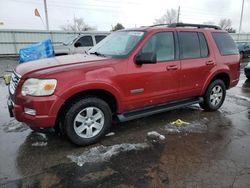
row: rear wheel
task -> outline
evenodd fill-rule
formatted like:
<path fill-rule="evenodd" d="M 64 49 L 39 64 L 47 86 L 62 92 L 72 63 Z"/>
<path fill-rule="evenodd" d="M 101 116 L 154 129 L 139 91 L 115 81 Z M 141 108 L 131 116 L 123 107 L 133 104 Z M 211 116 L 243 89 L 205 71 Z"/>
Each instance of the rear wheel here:
<path fill-rule="evenodd" d="M 215 81 L 211 82 L 203 98 L 204 100 L 200 105 L 204 110 L 209 111 L 214 111 L 220 108 L 222 105 L 225 99 L 226 94 L 226 90 L 225 83 L 221 80 L 217 79 L 219 80 L 213 80 Z"/>
<path fill-rule="evenodd" d="M 93 144 L 100 140 L 107 132 L 111 126 L 112 118 L 112 114 L 108 104 L 104 101 L 98 98 L 92 97 L 87 97 L 89 98 L 82 99 L 72 103 L 68 108 L 65 117 L 64 123 L 66 134 L 73 143 L 80 146 Z"/>

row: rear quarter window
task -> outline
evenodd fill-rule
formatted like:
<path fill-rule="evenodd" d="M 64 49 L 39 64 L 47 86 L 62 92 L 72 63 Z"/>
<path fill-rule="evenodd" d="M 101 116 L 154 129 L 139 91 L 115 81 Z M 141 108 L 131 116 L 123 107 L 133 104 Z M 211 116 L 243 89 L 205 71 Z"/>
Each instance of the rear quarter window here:
<path fill-rule="evenodd" d="M 212 35 L 219 50 L 221 55 L 234 55 L 239 53 L 238 50 L 238 49 L 235 43 L 231 37 L 228 33 L 218 32 L 213 32 Z"/>

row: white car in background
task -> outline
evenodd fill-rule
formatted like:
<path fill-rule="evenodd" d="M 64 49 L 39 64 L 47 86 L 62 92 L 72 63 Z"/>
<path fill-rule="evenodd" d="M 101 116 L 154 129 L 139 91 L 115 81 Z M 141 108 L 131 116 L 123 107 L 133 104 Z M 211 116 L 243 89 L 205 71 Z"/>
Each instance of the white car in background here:
<path fill-rule="evenodd" d="M 69 37 L 67 40 L 58 45 L 54 45 L 54 51 L 56 56 L 63 55 L 73 54 L 78 53 L 84 53 L 89 50 L 94 46 L 108 35 L 111 33 L 107 32 L 90 32 L 92 33 L 81 34 Z"/>

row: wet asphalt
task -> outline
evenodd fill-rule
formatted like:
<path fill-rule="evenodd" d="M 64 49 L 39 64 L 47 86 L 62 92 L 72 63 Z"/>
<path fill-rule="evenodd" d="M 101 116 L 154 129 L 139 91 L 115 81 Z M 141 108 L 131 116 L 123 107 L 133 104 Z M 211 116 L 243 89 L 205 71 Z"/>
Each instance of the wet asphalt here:
<path fill-rule="evenodd" d="M 0 85 L 0 187 L 100 187 L 118 187 L 122 188 L 129 187 L 237 187 L 250 187 L 250 81 L 245 78 L 242 70 L 239 84 L 234 88 L 227 91 L 227 97 L 221 109 L 215 112 L 205 112 L 196 105 L 128 122 L 113 125 L 110 136 L 106 136 L 100 143 L 86 147 L 76 147 L 65 138 L 51 133 L 42 134 L 31 131 L 27 126 L 9 117 L 6 102 L 8 92 L 7 88 L 1 80 Z M 15 59 L 0 58 L 0 73 L 17 65 Z M 163 140 L 147 137 L 148 132 L 155 131 L 164 136 Z M 170 125 L 178 118 L 190 124 L 180 125 Z M 76 159 L 85 161 L 80 164 L 77 160 L 72 160 L 72 156 Z M 242 64 L 242 69 L 248 61 L 246 59 Z M 134 144 L 146 146 L 136 148 Z M 130 149 L 126 148 L 128 144 Z"/>

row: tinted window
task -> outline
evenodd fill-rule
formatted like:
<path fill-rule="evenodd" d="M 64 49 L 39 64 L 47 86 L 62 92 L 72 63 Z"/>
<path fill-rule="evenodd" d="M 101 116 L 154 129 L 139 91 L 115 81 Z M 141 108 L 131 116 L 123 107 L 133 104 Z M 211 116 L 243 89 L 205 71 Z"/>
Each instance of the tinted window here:
<path fill-rule="evenodd" d="M 215 33 L 212 33 L 212 35 L 220 52 L 221 55 L 229 55 L 238 54 L 238 50 L 235 43 L 231 37 L 228 33 L 217 32 L 213 32 Z"/>
<path fill-rule="evenodd" d="M 209 53 L 208 48 L 208 47 L 204 34 L 199 32 L 198 34 L 200 42 L 200 48 L 201 52 L 200 50 L 201 56 L 202 57 L 207 57 Z"/>
<path fill-rule="evenodd" d="M 200 51 L 200 44 L 198 36 L 199 35 L 195 32 L 179 32 L 179 36 L 180 50 L 180 58 L 182 59 L 195 58 L 199 58 L 201 56 Z"/>
<path fill-rule="evenodd" d="M 171 32 L 162 32 L 154 35 L 146 42 L 141 51 L 143 53 L 155 53 L 157 57 L 157 61 L 163 61 L 174 60 L 175 58 L 175 50 L 173 33 Z"/>
<path fill-rule="evenodd" d="M 93 41 L 91 36 L 84 36 L 82 37 L 76 42 L 81 44 L 79 45 L 83 47 L 86 46 L 93 46 Z"/>
<path fill-rule="evenodd" d="M 100 42 L 100 41 L 106 37 L 106 35 L 97 35 L 96 37 L 95 35 L 96 44 Z"/>

